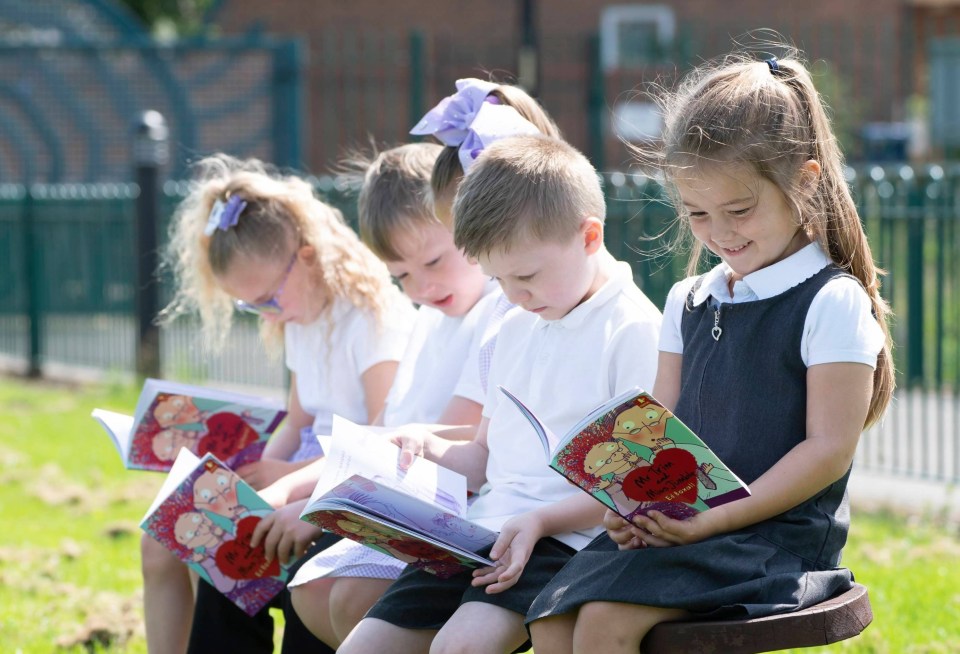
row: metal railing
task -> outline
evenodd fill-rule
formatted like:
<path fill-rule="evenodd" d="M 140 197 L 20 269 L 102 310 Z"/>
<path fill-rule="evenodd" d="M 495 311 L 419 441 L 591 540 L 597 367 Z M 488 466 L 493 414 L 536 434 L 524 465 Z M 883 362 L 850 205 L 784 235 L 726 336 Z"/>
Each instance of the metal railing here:
<path fill-rule="evenodd" d="M 887 270 L 881 290 L 895 311 L 892 324 L 899 389 L 885 421 L 864 436 L 860 454 L 861 464 L 872 469 L 960 482 L 960 229 L 960 165 L 851 167 L 849 176 L 877 262 Z M 25 368 L 31 360 L 43 371 L 59 366 L 130 374 L 134 364 L 134 231 L 136 187 L 128 184 L 0 186 L 0 359 Z M 608 198 L 607 245 L 615 256 L 632 264 L 638 284 L 659 307 L 673 282 L 681 278 L 686 259 L 681 251 L 663 251 L 675 216 L 654 179 L 613 172 L 603 177 Z M 282 362 L 269 360 L 258 345 L 254 322 L 240 319 L 226 351 L 215 356 L 200 350 L 196 326 L 187 318 L 161 331 L 162 371 L 169 376 L 238 384 L 282 385 Z M 313 179 L 319 195 L 342 210 L 352 223 L 355 215 L 354 198 L 331 177 Z M 184 184 L 166 183 L 161 214 L 168 216 L 184 191 Z"/>

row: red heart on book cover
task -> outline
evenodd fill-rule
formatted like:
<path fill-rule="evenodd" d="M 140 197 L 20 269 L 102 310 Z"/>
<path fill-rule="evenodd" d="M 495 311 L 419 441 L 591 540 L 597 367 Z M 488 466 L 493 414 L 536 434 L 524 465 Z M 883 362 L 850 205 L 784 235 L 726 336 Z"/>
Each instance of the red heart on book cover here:
<path fill-rule="evenodd" d="M 216 564 L 224 575 L 233 579 L 255 579 L 275 576 L 280 573 L 279 559 L 274 558 L 269 564 L 266 560 L 264 548 L 262 543 L 255 548 L 250 547 L 252 533 L 262 518 L 254 516 L 249 516 L 237 522 L 237 532 L 234 540 L 224 542 L 217 550 L 215 557 Z"/>
<path fill-rule="evenodd" d="M 688 451 L 678 448 L 669 448 L 656 454 L 650 466 L 635 469 L 625 476 L 622 486 L 623 493 L 632 500 L 643 502 L 670 501 L 692 503 L 697 499 L 696 457 Z"/>
<path fill-rule="evenodd" d="M 200 441 L 198 448 L 200 457 L 211 452 L 221 460 L 225 460 L 243 449 L 259 440 L 259 434 L 238 415 L 226 412 L 213 414 L 206 422 L 207 434 Z"/>

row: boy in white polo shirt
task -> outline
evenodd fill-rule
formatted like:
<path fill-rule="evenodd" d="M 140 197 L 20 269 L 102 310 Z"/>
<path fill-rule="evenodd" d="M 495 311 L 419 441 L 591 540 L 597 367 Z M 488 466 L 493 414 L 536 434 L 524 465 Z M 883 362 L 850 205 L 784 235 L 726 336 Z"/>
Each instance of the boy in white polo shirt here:
<path fill-rule="evenodd" d="M 614 259 L 603 244 L 604 199 L 595 170 L 581 153 L 562 141 L 542 136 L 507 138 L 485 149 L 463 180 L 454 203 L 455 243 L 499 281 L 508 298 L 526 310 L 510 317 L 502 326 L 491 366 L 483 419 L 472 442 L 449 441 L 428 433 L 406 433 L 397 439 L 404 449 L 464 473 L 479 495 L 468 511 L 469 519 L 502 533 L 489 554 L 499 566 L 445 579 L 409 567 L 344 642 L 339 652 L 424 651 L 443 652 L 469 642 L 489 652 L 512 651 L 527 640 L 523 617 L 535 596 L 568 559 L 596 535 L 605 507 L 551 470 L 538 439 L 520 413 L 497 390 L 499 384 L 517 394 L 555 433 L 562 434 L 597 405 L 633 386 L 651 388 L 656 372 L 660 313 L 633 282 L 630 266 Z"/>

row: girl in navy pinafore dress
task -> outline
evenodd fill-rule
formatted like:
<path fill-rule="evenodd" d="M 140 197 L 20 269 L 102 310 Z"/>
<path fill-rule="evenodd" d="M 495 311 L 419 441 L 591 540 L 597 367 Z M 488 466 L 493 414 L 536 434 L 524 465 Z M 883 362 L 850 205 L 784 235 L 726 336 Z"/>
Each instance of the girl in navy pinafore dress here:
<path fill-rule="evenodd" d="M 608 530 L 576 555 L 537 597 L 527 617 L 535 649 L 553 652 L 636 652 L 645 634 L 658 622 L 698 618 L 745 618 L 797 610 L 817 603 L 851 587 L 852 573 L 838 566 L 849 523 L 846 487 L 853 456 L 862 429 L 880 417 L 892 394 L 893 374 L 886 318 L 889 310 L 879 294 L 876 266 L 842 173 L 842 159 L 823 106 L 805 67 L 794 57 L 763 62 L 730 56 L 721 63 L 695 71 L 665 104 L 666 123 L 660 151 L 638 154 L 665 175 L 684 224 L 695 238 L 689 272 L 695 270 L 704 246 L 722 260 L 711 272 L 675 284 L 665 306 L 658 373 L 653 394 L 711 447 L 728 467 L 750 486 L 752 495 L 678 522 L 654 510 L 630 524 L 609 510 L 603 522 Z"/>

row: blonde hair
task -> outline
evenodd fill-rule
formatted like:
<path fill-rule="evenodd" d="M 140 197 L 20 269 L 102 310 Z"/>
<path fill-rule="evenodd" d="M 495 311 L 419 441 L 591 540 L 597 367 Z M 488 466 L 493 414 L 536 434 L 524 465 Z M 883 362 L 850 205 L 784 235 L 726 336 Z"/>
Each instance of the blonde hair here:
<path fill-rule="evenodd" d="M 340 212 L 316 198 L 310 185 L 299 177 L 282 175 L 257 159 L 238 160 L 223 153 L 199 161 L 195 166 L 197 173 L 188 196 L 180 203 L 173 216 L 165 262 L 175 276 L 175 296 L 160 316 L 166 322 L 185 312 L 199 311 L 203 329 L 204 342 L 215 349 L 221 346 L 231 326 L 233 315 L 233 299 L 219 287 L 216 277 L 225 273 L 239 255 L 286 261 L 297 248 L 305 245 L 314 247 L 316 265 L 310 266 L 312 284 L 325 301 L 319 317 L 327 316 L 334 299 L 345 299 L 358 308 L 369 310 L 380 320 L 392 296 L 400 296 L 384 266 L 345 223 Z M 236 225 L 225 231 L 217 229 L 208 237 L 204 232 L 214 202 L 235 194 L 248 203 Z M 261 321 L 261 335 L 274 352 L 282 341 L 283 327 L 280 323 Z"/>
<path fill-rule="evenodd" d="M 891 398 L 895 382 L 888 323 L 889 307 L 881 295 L 878 270 L 843 172 L 843 157 L 824 104 L 798 52 L 792 50 L 781 60 L 758 61 L 744 53 L 737 53 L 689 73 L 675 93 L 660 96 L 665 119 L 661 145 L 657 149 L 635 148 L 641 166 L 651 166 L 663 173 L 668 183 L 680 176 L 695 175 L 702 167 L 718 164 L 744 166 L 775 185 L 786 199 L 799 226 L 828 253 L 831 260 L 840 268 L 857 278 L 869 295 L 874 314 L 886 337 L 875 371 L 873 393 L 866 421 L 866 427 L 880 419 Z M 694 241 L 687 274 L 696 273 L 703 253 L 702 243 Z M 803 165 L 811 159 L 820 163 L 820 175 L 815 181 L 801 174 Z M 680 207 L 675 190 L 673 200 Z"/>
<path fill-rule="evenodd" d="M 562 138 L 561 132 L 553 120 L 538 102 L 520 87 L 501 83 L 488 95 L 496 97 L 500 104 L 512 107 L 525 119 L 534 125 L 542 134 L 559 139 Z M 430 182 L 431 196 L 435 204 L 453 196 L 456 191 L 456 185 L 464 173 L 458 154 L 459 146 L 444 146 L 436 160 Z"/>
<path fill-rule="evenodd" d="M 438 144 L 424 142 L 404 145 L 369 155 L 356 151 L 341 163 L 341 174 L 348 178 L 354 178 L 354 185 L 360 188 L 358 199 L 359 229 L 361 240 L 383 261 L 399 261 L 402 257 L 393 243 L 399 233 L 416 232 L 429 224 L 442 224 L 435 214 L 429 196 L 429 186 L 431 174 L 441 148 Z"/>
<path fill-rule="evenodd" d="M 587 217 L 605 218 L 605 202 L 597 173 L 585 156 L 563 140 L 540 135 L 508 137 L 495 143 L 481 153 L 460 185 L 453 206 L 455 244 L 469 256 L 476 256 L 497 250 L 506 251 L 522 239 L 529 238 L 539 241 L 564 242 L 574 237 Z"/>

